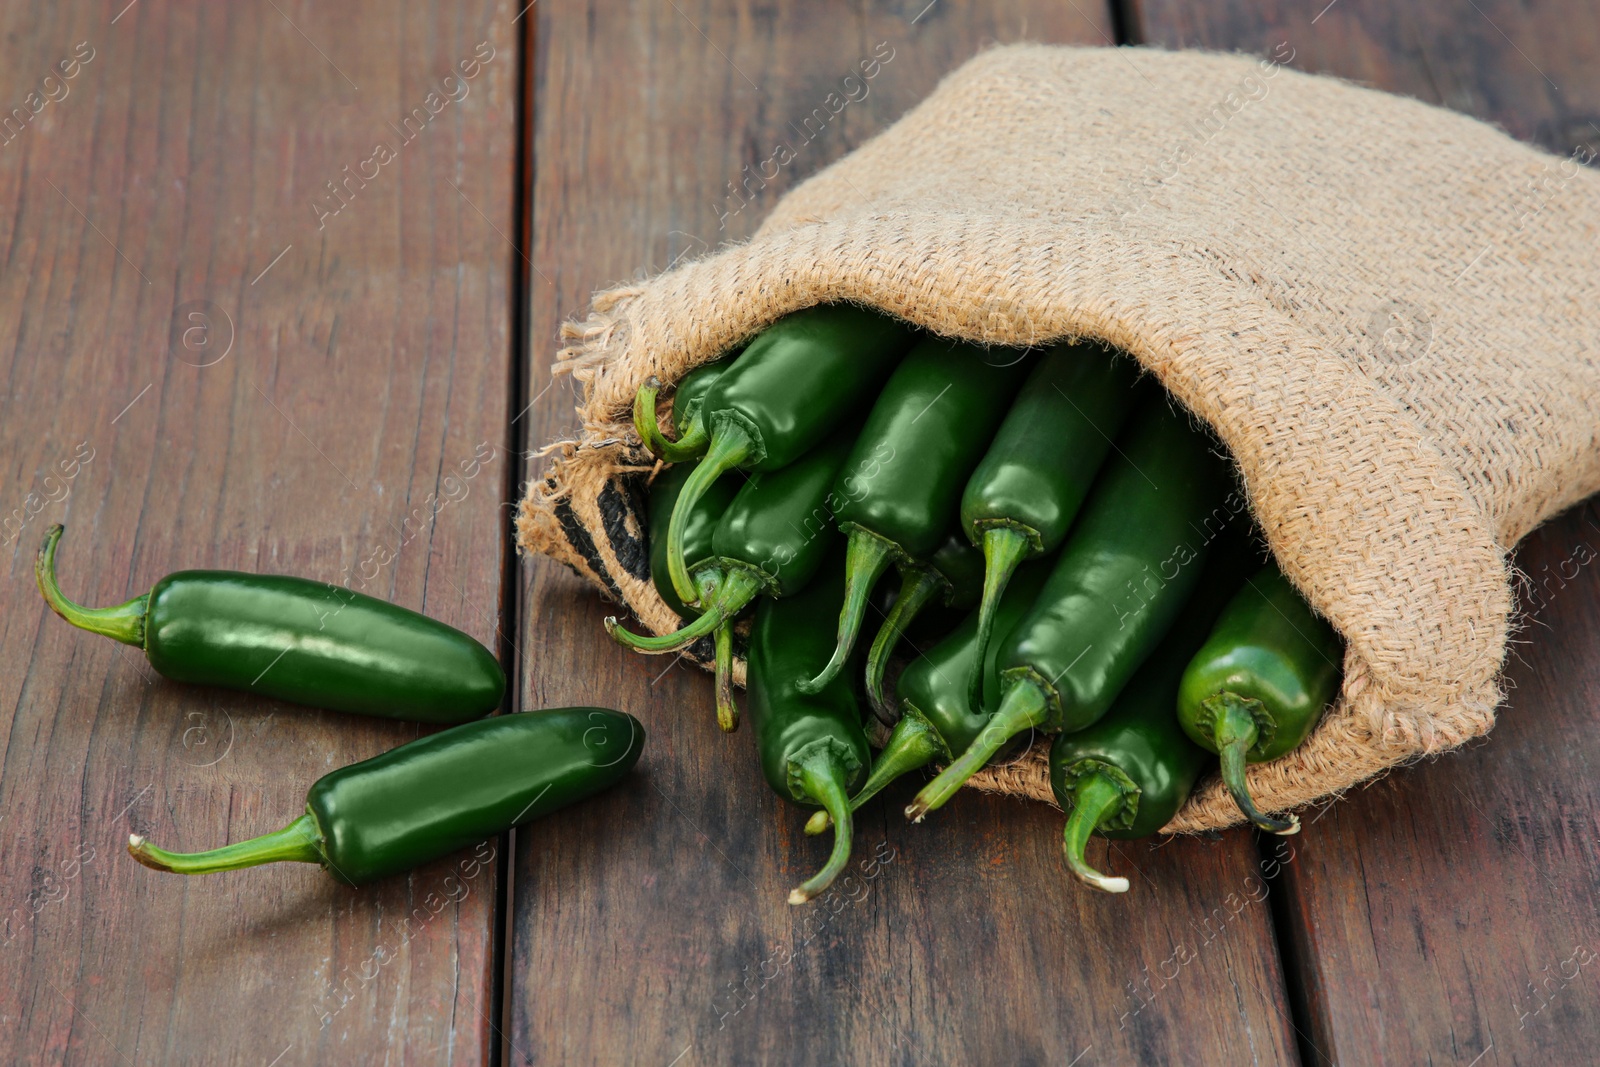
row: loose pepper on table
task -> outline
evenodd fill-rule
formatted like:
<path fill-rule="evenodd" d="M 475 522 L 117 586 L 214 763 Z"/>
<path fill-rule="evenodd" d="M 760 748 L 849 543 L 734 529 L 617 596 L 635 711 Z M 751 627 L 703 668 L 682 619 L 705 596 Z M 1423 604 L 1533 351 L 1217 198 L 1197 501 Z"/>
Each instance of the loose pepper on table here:
<path fill-rule="evenodd" d="M 883 680 L 889 658 L 907 629 L 933 599 L 941 594 L 946 606 L 953 609 L 969 609 L 976 606 L 981 597 L 984 579 L 982 555 L 960 534 L 950 534 L 925 564 L 901 563 L 901 587 L 881 626 L 868 653 L 865 671 L 867 696 L 875 715 L 886 725 L 893 725 L 896 715 L 883 692 Z"/>
<path fill-rule="evenodd" d="M 960 503 L 961 528 L 986 557 L 986 574 L 978 633 L 979 649 L 988 647 L 995 611 L 1014 570 L 1022 562 L 1054 551 L 1062 542 L 1129 411 L 1137 400 L 1137 366 L 1133 360 L 1088 344 L 1068 342 L 1047 351 L 1026 381 L 984 456 L 967 482 Z"/>
<path fill-rule="evenodd" d="M 1207 640 L 1187 666 L 1177 700 L 1178 722 L 1195 743 L 1221 756 L 1221 776 L 1241 810 L 1253 825 L 1276 834 L 1293 834 L 1300 828 L 1297 815 L 1276 818 L 1260 813 L 1249 792 L 1245 776 L 1246 764 L 1274 760 L 1297 748 L 1307 738 L 1338 689 L 1343 643 L 1331 626 L 1317 614 L 1273 564 L 1249 579 L 1227 605 Z"/>
<path fill-rule="evenodd" d="M 646 448 L 658 458 L 668 463 L 679 464 L 698 457 L 704 453 L 709 438 L 702 415 L 705 396 L 734 357 L 726 357 L 693 369 L 680 380 L 673 397 L 672 418 L 677 436 L 676 440 L 668 440 L 661 430 L 656 411 L 657 397 L 662 383 L 654 376 L 650 377 L 636 394 L 633 416 L 635 428 Z"/>
<path fill-rule="evenodd" d="M 850 801 L 854 812 L 897 778 L 937 761 L 951 762 L 981 733 L 999 702 L 1000 684 L 995 668 L 1000 644 L 992 642 L 985 652 L 982 703 L 976 706 L 970 701 L 967 685 L 977 654 L 978 616 L 974 611 L 946 637 L 907 665 L 897 682 L 899 716 L 885 744 L 873 760 L 868 779 Z M 1024 564 L 1017 574 L 1019 579 L 1004 595 L 994 621 L 995 630 L 1002 639 L 1031 606 L 1037 586 L 1048 576 L 1052 559 L 1041 559 Z M 830 823 L 825 812 L 814 815 L 805 828 L 808 834 L 821 833 Z"/>
<path fill-rule="evenodd" d="M 1225 465 L 1211 454 L 1212 441 L 1189 427 L 1187 414 L 1170 411 L 1163 395 L 1142 402 L 1094 485 L 1079 520 L 1030 612 L 1011 630 L 997 660 L 1004 696 L 978 738 L 917 796 L 905 812 L 915 821 L 942 805 L 1014 735 L 1035 727 L 1051 732 L 1072 732 L 1096 722 L 1171 626 L 1197 581 L 1209 540 L 1207 529 L 1221 529 L 1231 517 L 1224 504 L 1229 482 Z"/>
<path fill-rule="evenodd" d="M 130 835 L 128 850 L 138 862 L 160 871 L 201 875 L 282 861 L 317 862 L 338 880 L 355 885 L 400 872 L 473 844 L 607 788 L 622 778 L 637 761 L 646 735 L 632 715 L 606 709 L 581 707 L 493 717 L 429 735 L 367 760 L 335 770 L 311 785 L 304 814 L 280 831 L 200 853 L 175 853 L 160 849 L 138 835 Z"/>
<path fill-rule="evenodd" d="M 880 313 L 849 305 L 823 305 L 790 314 L 759 334 L 718 378 L 702 401 L 700 418 L 711 433 L 703 461 L 683 489 L 668 534 L 669 576 L 681 599 L 690 603 L 698 596 L 682 552 L 683 525 L 694 503 L 710 484 L 728 470 L 738 468 L 766 472 L 786 467 L 826 440 L 838 425 L 853 421 L 902 356 L 912 337 L 909 326 Z"/>
<path fill-rule="evenodd" d="M 758 608 L 751 634 L 747 681 L 747 705 L 764 776 L 779 796 L 794 803 L 821 806 L 835 825 L 835 841 L 828 861 L 818 873 L 791 892 L 788 902 L 799 905 L 822 893 L 848 864 L 854 834 L 848 793 L 864 778 L 871 755 L 849 678 L 837 678 L 817 693 L 802 692 L 796 683 L 817 670 L 832 648 L 829 624 L 843 599 L 842 562 L 834 552 L 817 581 L 795 597 L 764 600 Z"/>
<path fill-rule="evenodd" d="M 836 486 L 834 516 L 849 545 L 845 565 L 846 592 L 833 655 L 821 672 L 804 685 L 815 691 L 832 680 L 854 648 L 872 589 L 890 562 L 924 563 L 944 541 L 966 480 L 982 456 L 1030 366 L 1024 353 L 1003 349 L 1004 359 L 996 359 L 982 346 L 931 339 L 918 344 L 896 368 L 877 399 Z"/>
<path fill-rule="evenodd" d="M 654 586 L 665 603 L 682 618 L 699 614 L 698 610 L 685 605 L 673 589 L 667 572 L 666 529 L 677 499 L 695 464 L 691 462 L 666 467 L 659 472 L 650 487 L 647 511 L 650 568 Z M 723 478 L 714 483 L 696 504 L 687 521 L 684 542 L 686 557 L 692 561 L 691 570 L 696 571 L 713 555 L 713 532 L 736 493 L 743 479 Z"/>
<path fill-rule="evenodd" d="M 811 581 L 836 541 L 825 509 L 829 491 L 850 448 L 850 436 L 840 435 L 784 469 L 752 474 L 725 509 L 712 534 L 711 556 L 696 568 L 695 585 L 708 591 L 699 617 L 674 633 L 660 637 L 638 636 L 621 627 L 614 616 L 604 620 L 608 632 L 622 645 L 650 655 L 676 651 L 710 633 L 716 639 L 717 713 L 719 725 L 727 732 L 737 727 L 737 707 L 732 694 L 731 634 L 736 615 L 758 596 L 790 597 Z"/>
<path fill-rule="evenodd" d="M 494 655 L 467 634 L 410 610 L 332 584 L 291 577 L 227 571 L 179 571 L 157 581 L 149 593 L 112 608 L 86 608 L 67 599 L 57 584 L 54 555 L 64 528 L 52 525 L 35 562 L 37 584 L 48 605 L 70 624 L 143 649 L 153 669 L 172 680 L 254 691 L 270 697 L 321 708 L 397 719 L 448 724 L 475 719 L 498 706 L 506 683 Z"/>
<path fill-rule="evenodd" d="M 1128 891 L 1127 878 L 1106 876 L 1090 867 L 1084 853 L 1090 833 L 1121 840 L 1151 836 L 1168 823 L 1187 799 L 1212 756 L 1187 738 L 1172 712 L 1185 668 L 1226 603 L 1258 561 L 1253 548 L 1243 531 L 1231 528 L 1218 537 L 1191 598 L 1170 631 L 1101 720 L 1082 731 L 1058 734 L 1050 750 L 1051 787 L 1067 818 L 1062 835 L 1067 866 L 1078 879 L 1095 888 L 1116 893 Z"/>

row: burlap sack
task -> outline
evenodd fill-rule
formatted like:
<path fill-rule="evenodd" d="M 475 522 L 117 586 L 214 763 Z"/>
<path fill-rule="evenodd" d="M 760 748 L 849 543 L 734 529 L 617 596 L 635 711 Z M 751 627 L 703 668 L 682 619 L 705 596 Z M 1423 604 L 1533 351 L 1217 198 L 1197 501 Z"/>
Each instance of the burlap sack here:
<path fill-rule="evenodd" d="M 941 335 L 1017 346 L 1070 337 L 1100 339 L 1132 354 L 1229 447 L 1281 568 L 1349 641 L 1342 694 L 1310 741 L 1290 757 L 1251 769 L 1250 786 L 1264 809 L 1280 812 L 1342 790 L 1405 760 L 1457 746 L 1492 727 L 1515 602 L 1505 552 L 1543 519 L 1600 488 L 1600 230 L 1600 176 L 1447 110 L 1282 68 L 1274 59 L 1138 50 L 1022 46 L 993 49 L 968 62 L 900 122 L 783 198 L 755 238 L 632 287 L 597 295 L 588 321 L 567 326 L 560 366 L 583 383 L 583 439 L 551 446 L 552 463 L 521 504 L 519 544 L 566 562 L 661 632 L 678 624 L 649 584 L 639 496 L 652 465 L 627 421 L 635 389 L 651 373 L 671 382 L 793 310 L 829 300 L 871 304 Z M 1191 832 L 1239 822 L 1237 810 L 1215 780 L 1206 783 L 1167 829 Z M 1043 745 L 977 784 L 1048 801 Z"/>

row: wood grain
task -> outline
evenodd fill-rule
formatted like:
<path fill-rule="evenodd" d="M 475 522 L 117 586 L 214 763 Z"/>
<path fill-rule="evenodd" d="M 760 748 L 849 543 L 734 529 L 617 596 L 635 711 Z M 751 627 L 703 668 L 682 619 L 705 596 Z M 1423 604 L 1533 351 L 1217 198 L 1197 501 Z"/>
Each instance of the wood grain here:
<path fill-rule="evenodd" d="M 13 11 L 0 50 L 0 107 L 25 103 L 57 61 L 90 54 L 50 102 L 0 136 L 0 512 L 10 516 L 0 597 L 0 909 L 0 1044 L 13 1062 L 104 1064 L 482 1063 L 490 1052 L 497 863 L 456 856 L 360 892 L 339 887 L 313 867 L 283 866 L 189 880 L 140 869 L 122 851 L 130 829 L 176 849 L 202 848 L 276 828 L 300 813 L 308 784 L 328 770 L 409 740 L 417 727 L 315 712 L 156 680 L 138 651 L 71 629 L 43 608 L 29 565 L 48 522 L 67 523 L 60 567 L 68 593 L 92 604 L 126 600 L 176 568 L 217 567 L 299 574 L 370 591 L 495 640 L 506 539 L 503 500 L 512 316 L 512 228 L 517 48 L 510 3 L 317 6 L 294 0 L 235 6 L 147 0 L 136 5 L 73 3 Z M 472 78 L 439 88 L 481 41 L 495 54 Z M 395 130 L 416 107 L 411 136 Z M 370 164 L 380 141 L 394 158 Z"/>
<path fill-rule="evenodd" d="M 1295 51 L 1290 66 L 1310 72 L 1330 73 L 1378 89 L 1408 95 L 1489 121 L 1516 137 L 1564 155 L 1583 145 L 1600 153 L 1600 68 L 1593 60 L 1600 51 L 1600 16 L 1581 0 L 1529 5 L 1512 0 L 1449 0 L 1445 3 L 1341 0 L 1301 3 L 1291 0 L 1125 0 L 1133 7 L 1139 41 L 1168 48 L 1206 48 L 1268 55 L 1282 41 Z"/>
<path fill-rule="evenodd" d="M 1593 769 L 1600 756 L 1600 577 L 1592 566 L 1600 548 L 1600 522 L 1593 502 L 1532 534 L 1517 556 L 1529 574 L 1554 576 L 1544 610 L 1535 611 L 1507 670 L 1512 693 L 1495 730 L 1485 741 L 1425 765 L 1399 771 L 1307 821 L 1302 862 L 1290 868 L 1287 884 L 1293 958 L 1304 973 L 1313 1036 L 1339 1064 L 1458 1062 L 1529 1064 L 1589 1061 L 1600 1026 L 1600 890 L 1600 800 Z"/>
<path fill-rule="evenodd" d="M 1595 846 L 1600 810 L 1593 769 L 1600 761 L 1600 581 L 1593 565 L 1600 543 L 1595 500 L 1528 537 L 1515 559 L 1530 581 L 1523 593 L 1529 613 L 1507 665 L 1510 696 L 1489 739 L 1428 764 L 1398 771 L 1308 820 L 1299 862 L 1287 871 L 1287 951 L 1314 1043 L 1337 1064 L 1534 1064 L 1593 1061 L 1600 1024 L 1595 952 L 1600 950 L 1600 851 Z M 1287 40 L 1301 69 L 1325 71 L 1471 113 L 1557 152 L 1600 148 L 1600 19 L 1591 5 L 1569 2 L 1531 6 L 1490 0 L 1434 5 L 1341 0 L 1333 6 L 1254 0 L 1141 0 L 1143 38 L 1154 43 L 1266 52 Z"/>
<path fill-rule="evenodd" d="M 517 834 L 506 1064 L 1293 1062 L 1296 1056 L 1272 935 L 1254 848 L 1244 833 L 1162 846 L 1096 844 L 1096 857 L 1138 883 L 1129 899 L 1109 899 L 1067 884 L 1060 856 L 1060 815 L 995 797 L 964 796 L 918 828 L 898 816 L 909 790 L 896 791 L 862 817 L 854 881 L 831 899 L 792 909 L 785 892 L 822 861 L 826 844 L 802 835 L 803 812 L 774 798 L 758 773 L 748 731 L 724 738 L 712 723 L 710 682 L 702 673 L 612 647 L 599 624 L 608 607 L 563 570 L 539 559 L 527 561 L 520 617 L 527 707 L 604 699 L 638 715 L 652 732 L 639 775 L 621 789 Z M 1049 3 L 903 3 L 887 6 L 678 3 L 539 6 L 533 53 L 533 260 L 528 443 L 545 443 L 575 427 L 570 386 L 547 376 L 558 322 L 583 310 L 590 293 L 747 236 L 780 195 L 896 117 L 989 40 L 1105 43 L 1111 29 L 1103 8 Z M 805 139 L 804 120 L 880 43 L 893 51 L 861 98 L 798 148 L 797 159 L 740 206 L 726 191 L 784 140 Z"/>

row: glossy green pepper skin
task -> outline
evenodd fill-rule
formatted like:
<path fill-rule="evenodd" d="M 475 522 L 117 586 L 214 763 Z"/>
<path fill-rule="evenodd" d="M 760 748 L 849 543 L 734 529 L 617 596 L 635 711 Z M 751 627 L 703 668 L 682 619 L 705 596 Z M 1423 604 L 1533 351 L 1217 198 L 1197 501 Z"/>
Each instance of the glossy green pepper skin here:
<path fill-rule="evenodd" d="M 1113 354 L 1094 344 L 1072 343 L 1055 346 L 1042 357 L 1017 396 L 988 449 L 967 482 L 960 503 L 960 525 L 973 545 L 982 547 L 987 573 L 979 626 L 979 645 L 986 648 L 993 625 L 989 620 L 1018 564 L 1054 551 L 1062 542 L 1137 397 L 1137 365 L 1130 358 Z"/>
<path fill-rule="evenodd" d="M 699 613 L 683 604 L 668 579 L 666 542 L 667 526 L 682 487 L 692 472 L 695 461 L 663 468 L 650 486 L 647 516 L 651 573 L 654 586 L 665 603 L 683 619 Z M 717 525 L 738 490 L 738 479 L 723 478 L 714 483 L 702 497 L 689 516 L 684 539 L 686 557 L 692 561 L 691 568 L 696 569 L 713 555 L 713 535 Z"/>
<path fill-rule="evenodd" d="M 732 697 L 732 627 L 736 616 L 755 598 L 763 594 L 779 597 L 792 595 L 811 581 L 837 540 L 830 524 L 826 498 L 850 447 L 850 438 L 842 434 L 786 468 L 749 475 L 727 506 L 711 533 L 711 555 L 696 567 L 694 582 L 703 592 L 700 617 L 664 637 L 642 637 L 622 628 L 615 617 L 606 618 L 605 627 L 619 643 L 650 655 L 678 651 L 706 634 L 716 640 L 717 714 L 719 725 L 729 733 L 737 727 L 737 706 Z"/>
<path fill-rule="evenodd" d="M 673 396 L 672 417 L 677 436 L 677 440 L 667 440 L 662 433 L 657 419 L 656 404 L 661 382 L 653 376 L 644 383 L 636 395 L 634 410 L 635 429 L 645 447 L 660 459 L 673 464 L 688 462 L 703 454 L 709 440 L 702 413 L 705 396 L 731 362 L 733 357 L 726 357 L 693 369 L 679 381 Z"/>
<path fill-rule="evenodd" d="M 411 721 L 450 724 L 477 718 L 498 706 L 505 688 L 505 677 L 493 655 L 469 635 L 413 611 L 332 584 L 291 577 L 224 571 L 181 571 L 160 579 L 148 594 L 113 608 L 89 609 L 73 603 L 61 593 L 55 577 L 55 553 L 63 528 L 52 525 L 36 561 L 36 579 L 47 604 L 71 624 L 143 649 L 156 672 L 176 681 L 234 688 L 313 707 Z"/>
<path fill-rule="evenodd" d="M 1007 349 L 991 351 L 975 345 L 930 338 L 914 347 L 894 372 L 875 403 L 835 488 L 835 519 L 849 540 L 845 568 L 846 594 L 838 625 L 835 651 L 825 669 L 807 684 L 818 688 L 830 681 L 853 651 L 873 586 L 892 562 L 924 565 L 945 541 L 964 486 L 989 444 L 1031 365 L 1026 353 Z"/>
<path fill-rule="evenodd" d="M 848 864 L 853 830 L 848 793 L 865 778 L 871 754 L 861 725 L 860 710 L 848 679 L 838 678 L 817 693 L 803 693 L 795 683 L 813 673 L 831 652 L 830 624 L 844 595 L 840 559 L 835 552 L 816 581 L 794 597 L 764 600 L 757 611 L 749 642 L 747 705 L 763 774 L 777 794 L 790 802 L 818 806 L 827 811 L 835 826 L 834 846 L 826 866 L 790 894 L 790 904 L 803 903 L 824 891 Z"/>
<path fill-rule="evenodd" d="M 899 563 L 901 583 L 898 593 L 886 614 L 867 656 L 865 672 L 867 696 L 874 713 L 885 725 L 893 725 L 896 715 L 883 691 L 883 680 L 889 658 L 905 633 L 936 598 L 942 598 L 946 607 L 953 610 L 969 610 L 977 604 L 982 594 L 984 562 L 982 555 L 960 533 L 951 533 L 925 564 Z"/>
<path fill-rule="evenodd" d="M 1200 581 L 1176 623 L 1101 720 L 1079 732 L 1057 734 L 1050 753 L 1052 790 L 1068 819 L 1062 836 L 1068 868 L 1085 884 L 1110 892 L 1127 891 L 1128 879 L 1104 876 L 1090 867 L 1083 854 L 1090 834 L 1122 839 L 1152 836 L 1166 825 L 1184 804 L 1212 756 L 1187 738 L 1172 712 L 1184 670 L 1228 600 L 1256 565 L 1256 556 L 1242 530 L 1229 529 L 1218 541 L 1208 556 Z"/>
<path fill-rule="evenodd" d="M 725 566 L 755 568 L 765 580 L 767 593 L 779 597 L 790 596 L 806 586 L 818 572 L 837 540 L 828 521 L 827 505 L 833 481 L 849 453 L 850 437 L 842 434 L 838 440 L 827 442 L 799 461 L 781 470 L 752 473 L 715 529 L 712 555 Z"/>
<path fill-rule="evenodd" d="M 881 313 L 849 305 L 824 305 L 789 314 L 758 335 L 720 376 L 702 401 L 701 418 L 710 433 L 704 461 L 681 493 L 679 509 L 684 515 L 707 486 L 731 468 L 771 471 L 786 467 L 827 440 L 837 426 L 855 421 L 910 345 L 910 327 Z M 669 527 L 669 575 L 684 602 L 694 601 L 696 590 L 681 549 L 680 521 L 677 517 Z"/>
<path fill-rule="evenodd" d="M 1298 817 L 1273 818 L 1258 811 L 1245 782 L 1245 764 L 1270 761 L 1293 751 L 1310 735 L 1338 688 L 1343 651 L 1342 641 L 1330 625 L 1318 615 L 1273 564 L 1251 578 L 1226 607 L 1207 640 L 1188 665 L 1177 700 L 1177 720 L 1195 743 L 1222 756 L 1222 777 L 1242 811 L 1253 824 L 1272 833 L 1289 834 L 1299 829 Z"/>
<path fill-rule="evenodd" d="M 1153 396 L 1138 409 L 1096 482 L 1077 525 L 1031 610 L 1003 642 L 998 660 L 1004 697 L 981 738 L 922 791 L 906 812 L 913 820 L 940 806 L 1011 737 L 1031 728 L 1064 733 L 1084 729 L 1099 719 L 1169 629 L 1193 589 L 1214 530 L 1219 532 L 1243 506 L 1230 507 L 1228 470 L 1212 453 L 1212 442 L 1189 426 L 1188 415 L 1171 411 L 1164 396 Z"/>
<path fill-rule="evenodd" d="M 278 832 L 206 852 L 187 854 L 165 852 L 134 834 L 128 848 L 136 860 L 154 869 L 185 874 L 213 873 L 281 861 L 317 862 L 338 880 L 354 886 L 397 873 L 469 846 L 607 788 L 625 776 L 638 759 L 646 737 L 642 725 L 630 715 L 607 709 L 580 707 L 494 717 L 429 735 L 373 758 L 329 773 L 311 786 L 304 815 Z"/>

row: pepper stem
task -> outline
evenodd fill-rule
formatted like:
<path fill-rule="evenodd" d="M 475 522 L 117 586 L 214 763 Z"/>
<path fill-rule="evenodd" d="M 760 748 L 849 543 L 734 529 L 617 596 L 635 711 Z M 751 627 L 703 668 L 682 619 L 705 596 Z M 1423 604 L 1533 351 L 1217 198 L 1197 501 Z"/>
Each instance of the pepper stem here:
<path fill-rule="evenodd" d="M 35 561 L 35 571 L 38 587 L 47 604 L 60 616 L 74 626 L 137 647 L 143 647 L 148 596 L 142 595 L 120 605 L 104 608 L 87 608 L 68 599 L 59 588 L 55 571 L 55 557 L 57 545 L 65 529 L 59 523 L 50 525 Z"/>
<path fill-rule="evenodd" d="M 816 694 L 835 678 L 847 662 L 858 638 L 870 595 L 879 578 L 900 551 L 893 543 L 857 525 L 852 525 L 849 531 L 845 563 L 845 595 L 839 618 L 836 645 L 830 661 L 816 677 L 796 683 L 801 693 Z"/>
<path fill-rule="evenodd" d="M 1125 803 L 1124 787 L 1102 771 L 1097 770 L 1080 777 L 1073 791 L 1073 805 L 1064 829 L 1064 853 L 1067 865 L 1079 880 L 1092 887 L 1110 893 L 1125 893 L 1130 888 L 1126 877 L 1104 875 L 1089 865 L 1084 856 L 1089 836 Z"/>
<path fill-rule="evenodd" d="M 716 715 L 719 728 L 726 733 L 736 732 L 739 724 L 739 710 L 733 694 L 732 671 L 732 624 L 731 620 L 718 627 L 715 633 L 715 667 Z"/>
<path fill-rule="evenodd" d="M 158 871 L 194 875 L 241 869 L 269 863 L 287 861 L 325 864 L 322 834 L 313 816 L 308 811 L 283 829 L 251 839 L 211 850 L 194 853 L 176 853 L 164 851 L 136 833 L 129 836 L 128 850 L 134 859 L 145 866 Z"/>
<path fill-rule="evenodd" d="M 646 654 L 661 654 L 677 651 L 703 637 L 714 634 L 766 588 L 766 584 L 754 568 L 732 567 L 713 586 L 710 582 L 704 585 L 709 603 L 700 616 L 674 633 L 658 637 L 637 635 L 621 626 L 614 615 L 603 620 L 608 633 L 620 644 Z"/>
<path fill-rule="evenodd" d="M 886 725 L 895 724 L 895 710 L 883 693 L 884 676 L 888 660 L 906 629 L 935 594 L 948 587 L 949 583 L 932 568 L 918 565 L 903 566 L 901 588 L 869 651 L 866 664 L 866 689 L 870 704 L 877 718 Z"/>
<path fill-rule="evenodd" d="M 848 865 L 853 843 L 853 823 L 846 785 L 847 773 L 842 760 L 830 743 L 805 747 L 811 751 L 802 750 L 791 769 L 804 793 L 828 813 L 835 826 L 834 846 L 827 862 L 813 877 L 791 891 L 787 901 L 792 905 L 803 904 L 825 891 Z"/>
<path fill-rule="evenodd" d="M 1004 593 L 1017 568 L 1031 552 L 1032 544 L 1028 532 L 1022 527 L 996 525 L 983 530 L 982 547 L 985 560 L 985 577 L 981 603 L 979 608 L 975 658 L 967 679 L 968 702 L 974 706 L 981 704 L 984 666 L 997 613 Z"/>
<path fill-rule="evenodd" d="M 667 537 L 667 559 L 669 575 L 674 590 L 685 604 L 698 603 L 698 594 L 684 558 L 683 544 L 688 519 L 701 497 L 722 474 L 741 465 L 760 453 L 752 432 L 737 420 L 727 419 L 720 424 L 702 462 L 696 466 L 682 486 L 669 521 Z"/>
<path fill-rule="evenodd" d="M 1278 835 L 1287 836 L 1300 832 L 1300 821 L 1297 815 L 1277 818 L 1261 813 L 1249 792 L 1246 778 L 1247 754 L 1257 744 L 1259 728 L 1250 708 L 1256 702 L 1229 692 L 1223 692 L 1207 699 L 1203 704 L 1216 713 L 1212 724 L 1213 740 L 1220 757 L 1221 777 L 1243 814 L 1257 828 Z"/>
<path fill-rule="evenodd" d="M 905 713 L 895 725 L 886 743 L 874 761 L 868 779 L 849 802 L 852 813 L 901 776 L 923 767 L 937 759 L 950 759 L 949 748 L 932 724 L 913 706 L 907 706 Z M 825 809 L 814 814 L 804 827 L 808 835 L 820 834 L 831 825 L 831 817 Z"/>
<path fill-rule="evenodd" d="M 662 384 L 658 377 L 652 376 L 640 387 L 634 402 L 633 417 L 635 429 L 644 445 L 653 455 L 668 463 L 679 463 L 694 459 L 705 452 L 708 443 L 703 424 L 696 422 L 676 441 L 668 440 L 661 429 L 657 414 L 657 397 Z"/>
<path fill-rule="evenodd" d="M 1024 678 L 1006 690 L 1000 707 L 988 719 L 983 729 L 963 754 L 946 768 L 916 796 L 904 812 L 909 819 L 920 822 L 927 813 L 942 806 L 1013 737 L 1044 722 L 1047 714 L 1046 694 L 1037 682 Z"/>
<path fill-rule="evenodd" d="M 621 626 L 616 616 L 609 616 L 604 619 L 604 625 L 609 635 L 621 645 L 646 654 L 662 654 L 676 651 L 702 637 L 713 634 L 722 624 L 723 618 L 714 607 L 704 612 L 696 619 L 673 633 L 657 637 L 638 635 Z"/>

